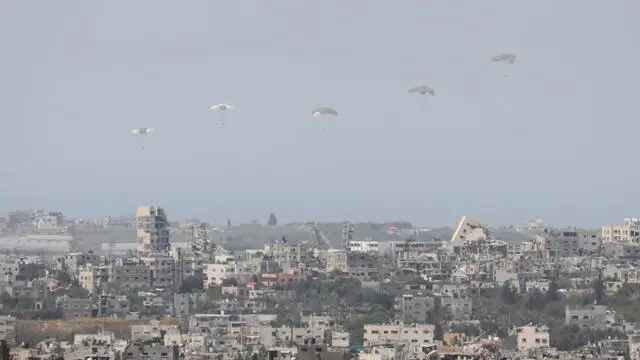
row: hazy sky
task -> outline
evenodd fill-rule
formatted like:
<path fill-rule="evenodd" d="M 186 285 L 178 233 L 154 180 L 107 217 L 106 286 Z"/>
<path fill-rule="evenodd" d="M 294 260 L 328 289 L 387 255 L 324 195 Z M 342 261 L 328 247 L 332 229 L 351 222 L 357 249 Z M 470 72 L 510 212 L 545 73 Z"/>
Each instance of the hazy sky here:
<path fill-rule="evenodd" d="M 0 211 L 39 206 L 73 215 L 130 214 L 136 205 L 154 203 L 165 207 L 171 219 L 194 216 L 213 221 L 265 219 L 274 210 L 281 220 L 407 220 L 430 225 L 453 225 L 462 214 L 495 224 L 520 224 L 525 218 L 541 216 L 554 225 L 597 225 L 640 214 L 638 150 L 639 118 L 640 49 L 638 45 L 640 0 L 435 1 L 385 0 L 234 0 L 38 1 L 6 0 L 0 1 L 0 117 L 2 124 L 0 147 L 5 164 L 0 170 Z M 220 116 L 207 111 L 209 106 L 222 101 L 238 107 L 226 116 L 226 127 L 219 127 Z M 310 117 L 312 107 L 333 105 L 341 115 L 323 120 Z M 434 97 L 408 96 L 408 87 L 426 83 L 437 91 Z M 490 62 L 490 57 L 506 51 L 519 56 L 513 66 Z M 133 127 L 152 126 L 157 132 L 145 139 L 130 135 Z"/>

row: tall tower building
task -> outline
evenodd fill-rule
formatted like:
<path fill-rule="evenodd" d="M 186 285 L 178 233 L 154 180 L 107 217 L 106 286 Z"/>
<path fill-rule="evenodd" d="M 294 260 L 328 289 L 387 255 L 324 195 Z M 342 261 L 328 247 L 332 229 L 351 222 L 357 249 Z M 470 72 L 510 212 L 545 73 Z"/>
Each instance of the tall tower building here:
<path fill-rule="evenodd" d="M 155 255 L 165 254 L 170 251 L 170 226 L 164 209 L 158 206 L 138 206 L 136 213 L 137 245 L 137 253 L 138 257 L 147 257 Z"/>

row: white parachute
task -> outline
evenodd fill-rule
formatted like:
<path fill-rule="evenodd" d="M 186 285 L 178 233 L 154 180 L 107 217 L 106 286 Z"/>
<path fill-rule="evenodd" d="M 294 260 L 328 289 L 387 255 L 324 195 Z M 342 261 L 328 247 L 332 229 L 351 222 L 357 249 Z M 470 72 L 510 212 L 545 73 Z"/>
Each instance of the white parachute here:
<path fill-rule="evenodd" d="M 137 128 L 132 130 L 132 134 L 134 135 L 143 136 L 147 137 L 146 136 L 154 131 L 152 128 L 140 127 L 142 128 Z M 143 144 L 141 149 L 145 149 L 146 148 Z"/>
<path fill-rule="evenodd" d="M 321 116 L 331 115 L 332 116 L 336 116 L 339 114 L 338 113 L 334 108 L 330 107 L 320 107 L 312 110 L 312 116 L 316 117 Z"/>
<path fill-rule="evenodd" d="M 235 108 L 236 107 L 232 105 L 227 103 L 221 103 L 213 105 L 209 109 L 214 112 L 222 112 L 220 122 L 221 122 L 221 126 L 224 126 L 225 121 L 225 117 L 224 112 L 226 112 Z"/>
<path fill-rule="evenodd" d="M 425 95 L 428 94 L 433 96 L 436 92 L 431 88 L 427 86 L 423 85 L 419 86 L 417 86 L 409 88 L 408 93 L 417 93 L 421 95 Z"/>
<path fill-rule="evenodd" d="M 509 53 L 501 53 L 501 54 L 494 56 L 490 59 L 494 62 L 505 64 L 503 66 L 507 66 L 515 64 L 516 59 L 516 55 Z M 505 74 L 504 72 L 504 77 L 508 77 L 507 68 L 506 67 L 504 68 Z"/>
<path fill-rule="evenodd" d="M 137 128 L 132 130 L 132 134 L 137 135 L 146 135 L 154 131 L 153 130 L 152 128 L 141 127 L 143 128 Z"/>
<path fill-rule="evenodd" d="M 505 62 L 510 64 L 514 64 L 517 57 L 513 54 L 507 53 L 503 53 L 499 55 L 497 55 L 492 57 L 492 61 L 495 62 Z"/>

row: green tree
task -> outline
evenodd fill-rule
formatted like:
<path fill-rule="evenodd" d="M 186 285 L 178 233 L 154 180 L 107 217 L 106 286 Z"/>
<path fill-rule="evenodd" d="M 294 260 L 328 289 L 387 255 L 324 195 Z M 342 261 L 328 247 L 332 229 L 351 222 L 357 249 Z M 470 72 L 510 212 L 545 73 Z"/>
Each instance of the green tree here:
<path fill-rule="evenodd" d="M 202 277 L 196 276 L 191 276 L 185 279 L 184 279 L 180 288 L 180 293 L 191 293 L 197 291 L 202 291 L 204 288 L 204 280 Z"/>
<path fill-rule="evenodd" d="M 238 284 L 238 280 L 235 278 L 225 278 L 224 280 L 223 278 L 221 285 L 224 286 L 237 286 Z"/>
<path fill-rule="evenodd" d="M 14 358 L 10 351 L 10 347 L 9 346 L 5 340 L 1 340 L 3 341 L 0 341 L 0 360 L 14 360 Z"/>
<path fill-rule="evenodd" d="M 602 278 L 603 277 L 598 277 L 592 284 L 594 299 L 598 304 L 602 303 L 605 297 L 605 284 Z"/>
<path fill-rule="evenodd" d="M 502 302 L 508 305 L 513 305 L 517 303 L 518 301 L 518 295 L 511 282 L 507 282 L 502 286 L 501 293 L 501 298 Z"/>
<path fill-rule="evenodd" d="M 277 226 L 278 221 L 277 220 L 275 213 L 271 213 L 269 216 L 268 225 L 271 226 Z"/>
<path fill-rule="evenodd" d="M 558 293 L 558 284 L 556 279 L 555 278 L 550 282 L 549 287 L 545 295 L 545 306 L 547 302 L 548 303 L 560 300 L 560 297 Z"/>
<path fill-rule="evenodd" d="M 69 274 L 68 268 L 66 264 L 63 264 L 60 270 L 56 270 L 55 275 L 55 279 L 59 282 L 60 286 L 66 286 L 70 284 L 71 284 L 72 279 L 70 275 Z"/>

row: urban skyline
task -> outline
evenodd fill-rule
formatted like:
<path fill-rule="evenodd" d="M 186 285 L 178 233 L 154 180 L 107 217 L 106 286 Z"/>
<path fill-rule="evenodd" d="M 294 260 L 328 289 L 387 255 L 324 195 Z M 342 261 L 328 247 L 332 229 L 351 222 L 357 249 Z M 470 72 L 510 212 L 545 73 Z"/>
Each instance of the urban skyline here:
<path fill-rule="evenodd" d="M 163 203 L 178 216 L 249 219 L 272 210 L 284 218 L 367 219 L 379 221 L 399 217 L 426 224 L 449 224 L 459 213 L 469 213 L 493 223 L 514 223 L 536 214 L 557 225 L 594 226 L 605 218 L 608 222 L 635 212 L 640 196 L 631 190 L 640 174 L 628 161 L 634 149 L 638 112 L 635 102 L 640 52 L 634 44 L 640 3 L 620 0 L 603 7 L 600 1 L 477 2 L 461 4 L 445 2 L 404 2 L 393 5 L 376 0 L 360 4 L 330 1 L 318 3 L 285 2 L 277 6 L 251 2 L 216 4 L 201 1 L 179 10 L 143 1 L 130 5 L 124 13 L 119 6 L 35 5 L 23 2 L 6 2 L 0 23 L 12 30 L 0 33 L 9 55 L 2 59 L 7 102 L 0 109 L 4 128 L 0 151 L 7 155 L 0 170 L 3 211 L 26 205 L 62 208 L 73 215 L 116 213 L 142 203 Z M 236 105 L 223 128 L 209 106 L 224 100 Z M 319 120 L 310 115 L 311 108 L 327 104 L 340 112 L 336 118 Z M 145 151 L 130 129 L 142 126 L 154 127 Z M 408 96 L 406 88 L 424 83 L 436 89 L 435 96 Z M 505 77 L 505 67 L 490 60 L 502 51 L 518 55 Z M 155 8 L 157 18 L 147 19 L 149 6 Z M 146 19 L 142 30 L 138 19 Z"/>

